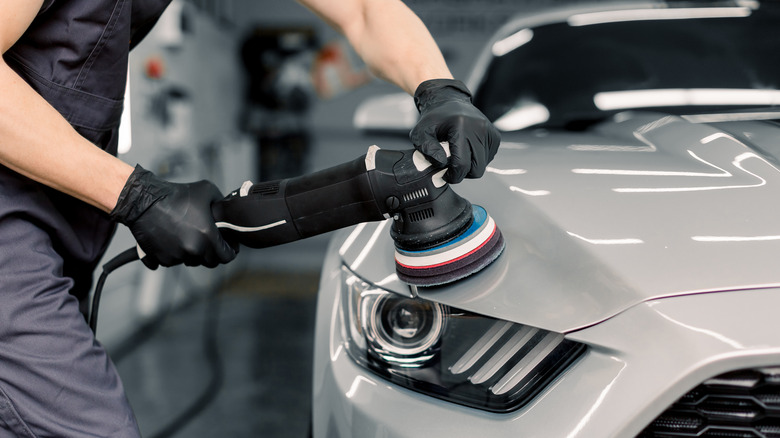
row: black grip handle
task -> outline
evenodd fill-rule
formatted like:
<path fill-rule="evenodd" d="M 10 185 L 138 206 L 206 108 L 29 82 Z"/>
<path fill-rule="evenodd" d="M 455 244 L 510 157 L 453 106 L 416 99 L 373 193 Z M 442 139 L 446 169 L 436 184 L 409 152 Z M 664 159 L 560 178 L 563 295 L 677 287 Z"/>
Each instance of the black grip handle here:
<path fill-rule="evenodd" d="M 317 172 L 299 177 L 255 184 L 248 183 L 211 206 L 215 221 L 226 239 L 253 248 L 262 248 L 286 243 L 342 228 L 362 222 L 380 220 L 385 217 L 376 204 L 367 174 L 364 155 L 352 161 Z"/>
<path fill-rule="evenodd" d="M 420 152 L 413 150 L 397 151 L 380 149 L 373 145 L 366 155 L 340 165 L 299 177 L 255 184 L 248 182 L 222 200 L 212 204 L 212 213 L 225 238 L 232 243 L 236 242 L 252 248 L 260 248 L 282 244 L 332 231 L 359 223 L 394 218 L 391 236 L 406 248 L 415 249 L 447 239 L 470 222 L 470 204 L 453 192 L 443 179 L 445 170 L 433 167 Z"/>

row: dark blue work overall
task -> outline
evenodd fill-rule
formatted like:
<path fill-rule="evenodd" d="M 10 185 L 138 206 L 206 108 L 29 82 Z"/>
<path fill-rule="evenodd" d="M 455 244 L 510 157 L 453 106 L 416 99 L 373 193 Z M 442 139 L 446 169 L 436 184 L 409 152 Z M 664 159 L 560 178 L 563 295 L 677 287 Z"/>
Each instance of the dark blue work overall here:
<path fill-rule="evenodd" d="M 0 165 L 0 437 L 136 437 L 140 435 L 120 380 L 103 347 L 95 341 L 80 310 L 80 304 L 90 291 L 93 272 L 107 246 L 114 229 L 106 214 L 75 199 L 47 188 Z M 170 0 L 45 0 L 43 8 L 25 34 L 4 56 L 7 64 L 60 112 L 79 133 L 98 146 L 116 155 L 118 129 L 126 80 L 129 50 L 154 24 Z M 56 139 L 52 139 L 51 149 L 57 148 Z"/>

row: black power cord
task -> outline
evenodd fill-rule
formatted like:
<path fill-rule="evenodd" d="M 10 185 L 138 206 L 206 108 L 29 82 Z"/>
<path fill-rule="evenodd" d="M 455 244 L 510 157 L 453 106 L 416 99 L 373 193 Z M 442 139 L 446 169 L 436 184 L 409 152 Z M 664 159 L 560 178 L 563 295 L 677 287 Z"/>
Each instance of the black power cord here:
<path fill-rule="evenodd" d="M 209 367 L 211 377 L 208 385 L 197 398 L 183 411 L 158 432 L 154 434 L 149 438 L 169 438 L 177 433 L 208 406 L 216 397 L 224 381 L 224 369 L 218 350 L 217 327 L 219 316 L 218 306 L 219 302 L 218 298 L 219 289 L 210 294 L 206 303 L 206 319 L 203 328 L 203 345 L 204 355 Z M 109 274 L 118 268 L 139 259 L 138 249 L 134 247 L 126 250 L 116 256 L 103 265 L 103 270 L 96 285 L 92 300 L 92 305 L 88 322 L 91 329 L 96 334 L 100 301 L 105 282 Z M 159 323 L 153 325 L 159 328 Z"/>
<path fill-rule="evenodd" d="M 197 398 L 183 411 L 160 430 L 149 438 L 169 438 L 176 434 L 210 404 L 216 397 L 224 381 L 224 369 L 218 349 L 217 326 L 219 316 L 219 301 L 218 296 L 220 287 L 216 287 L 214 292 L 210 293 L 206 301 L 206 319 L 203 328 L 203 347 L 204 355 L 209 367 L 210 380 L 207 386 Z M 95 287 L 90 314 L 88 321 L 91 329 L 96 334 L 99 306 L 103 288 L 108 275 L 116 269 L 135 260 L 139 260 L 138 247 L 127 249 L 104 264 L 102 272 Z M 158 317 L 142 326 L 139 331 L 135 333 L 120 352 L 122 357 L 126 356 L 142 343 L 147 341 L 162 324 L 163 317 Z M 220 144 L 215 142 L 208 144 L 200 150 L 203 161 L 207 166 L 207 171 L 213 180 L 218 180 L 219 158 L 218 152 Z M 224 278 L 215 283 L 219 285 L 224 285 Z"/>
<path fill-rule="evenodd" d="M 100 276 L 96 285 L 95 291 L 93 295 L 89 321 L 89 326 L 93 332 L 94 335 L 96 335 L 98 311 L 103 288 L 108 275 L 116 269 L 124 265 L 139 259 L 139 255 L 137 249 L 134 247 L 124 251 L 107 262 L 103 266 L 103 271 Z"/>

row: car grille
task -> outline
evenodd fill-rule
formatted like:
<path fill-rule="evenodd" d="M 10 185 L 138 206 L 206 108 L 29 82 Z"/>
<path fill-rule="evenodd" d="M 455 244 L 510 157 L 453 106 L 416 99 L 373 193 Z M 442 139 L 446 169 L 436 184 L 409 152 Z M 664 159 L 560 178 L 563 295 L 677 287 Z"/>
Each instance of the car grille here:
<path fill-rule="evenodd" d="M 711 438 L 780 438 L 780 367 L 771 367 L 730 372 L 713 378 L 706 381 L 686 394 L 662 414 L 641 433 L 638 438 L 704 437 Z"/>

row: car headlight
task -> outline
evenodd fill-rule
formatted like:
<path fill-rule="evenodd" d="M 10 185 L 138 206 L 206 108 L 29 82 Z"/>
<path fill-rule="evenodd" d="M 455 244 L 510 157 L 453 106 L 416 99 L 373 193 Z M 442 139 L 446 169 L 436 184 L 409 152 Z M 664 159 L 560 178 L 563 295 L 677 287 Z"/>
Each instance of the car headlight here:
<path fill-rule="evenodd" d="M 522 407 L 577 358 L 585 349 L 584 345 L 566 339 L 560 334 L 467 312 L 426 300 L 407 298 L 366 282 L 344 267 L 342 271 L 342 313 L 349 356 L 360 365 L 398 385 L 433 397 L 492 412 L 508 412 Z"/>

